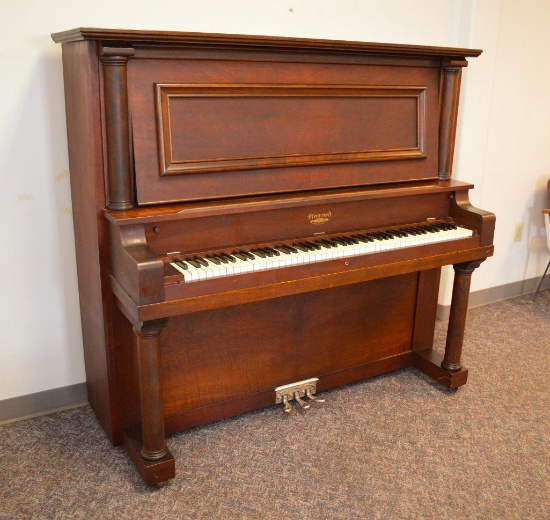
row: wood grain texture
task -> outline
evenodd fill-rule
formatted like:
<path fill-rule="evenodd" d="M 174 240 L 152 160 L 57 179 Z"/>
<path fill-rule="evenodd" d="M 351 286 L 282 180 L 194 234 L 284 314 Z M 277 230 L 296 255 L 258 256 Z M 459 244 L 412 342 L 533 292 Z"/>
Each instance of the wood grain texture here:
<path fill-rule="evenodd" d="M 128 107 L 127 68 L 130 57 L 133 53 L 133 49 L 121 48 L 104 48 L 100 60 L 103 66 L 104 104 L 106 139 L 107 171 L 106 172 L 108 191 L 107 209 L 116 210 L 130 209 L 134 206 L 133 197 L 133 186 L 130 160 L 130 131 Z"/>
<path fill-rule="evenodd" d="M 367 63 L 351 67 L 344 63 L 293 63 L 282 53 L 277 62 L 264 61 L 247 55 L 231 60 L 213 55 L 198 59 L 134 59 L 128 66 L 135 160 L 137 196 L 140 205 L 313 190 L 437 178 L 439 126 L 439 61 L 423 67 L 408 67 Z M 150 95 L 156 88 L 157 96 Z"/>
<path fill-rule="evenodd" d="M 343 287 L 327 291 L 315 292 L 236 306 L 171 319 L 162 335 L 164 408 L 167 415 L 271 389 L 274 397 L 274 388 L 280 385 L 313 377 L 321 377 L 325 374 L 410 351 L 412 326 L 414 318 L 417 277 L 416 272 L 402 276 Z"/>
<path fill-rule="evenodd" d="M 468 305 L 468 299 L 472 273 L 480 265 L 483 260 L 458 263 L 453 266 L 455 272 L 447 338 L 444 358 L 441 364 L 441 367 L 450 371 L 461 370 L 461 355 L 465 324 Z"/>
<path fill-rule="evenodd" d="M 440 180 L 447 180 L 451 178 L 455 141 L 459 102 L 462 67 L 467 66 L 467 60 L 445 60 L 442 65 L 442 76 L 441 111 L 439 135 L 439 176 Z"/>
<path fill-rule="evenodd" d="M 425 140 L 425 88 L 411 87 L 314 86 L 250 84 L 218 85 L 220 84 L 156 84 L 157 133 L 159 137 L 160 175 L 175 175 L 289 167 L 390 160 L 425 159 L 422 147 Z M 313 140 L 308 134 L 316 128 L 325 129 Z M 211 140 L 213 132 L 218 137 Z M 388 129 L 382 129 L 382 124 L 387 125 Z"/>
<path fill-rule="evenodd" d="M 450 179 L 460 84 L 458 72 L 478 50 L 289 38 L 80 28 L 52 36 L 63 45 L 63 52 L 75 231 L 87 377 L 91 404 L 112 441 L 121 442 L 147 484 L 154 485 L 174 477 L 176 463 L 166 447 L 165 434 L 274 404 L 274 387 L 317 376 L 320 391 L 412 365 L 448 389 L 464 385 L 468 373 L 460 364 L 470 276 L 475 266 L 493 254 L 494 214 L 473 207 L 467 198 L 472 185 Z M 399 227 L 434 220 L 454 222 L 473 230 L 470 238 L 188 283 L 170 264 L 174 258 L 339 234 Z M 452 264 L 457 272 L 445 356 L 432 351 L 440 268 Z"/>
<path fill-rule="evenodd" d="M 109 250 L 107 243 L 107 226 L 102 214 L 105 207 L 105 193 L 103 171 L 103 149 L 101 125 L 99 64 L 96 44 L 92 42 L 80 42 L 63 48 L 63 62 L 71 189 L 76 247 L 77 267 L 87 384 L 89 401 L 111 441 L 115 443 L 120 443 L 114 383 L 114 372 L 110 325 L 110 316 L 112 301 L 108 276 Z"/>
<path fill-rule="evenodd" d="M 331 40 L 251 35 L 238 35 L 210 33 L 163 31 L 93 28 L 76 28 L 71 30 L 56 33 L 51 36 L 56 43 L 65 43 L 85 40 L 126 42 L 136 44 L 148 43 L 161 44 L 166 43 L 205 46 L 209 47 L 216 46 L 225 47 L 266 48 L 272 51 L 278 49 L 292 50 L 321 51 L 337 53 L 352 52 L 363 52 L 371 54 L 386 54 L 411 57 L 418 56 L 449 56 L 478 57 L 483 51 L 476 49 L 439 47 L 383 43 L 374 43 L 338 40 Z"/>

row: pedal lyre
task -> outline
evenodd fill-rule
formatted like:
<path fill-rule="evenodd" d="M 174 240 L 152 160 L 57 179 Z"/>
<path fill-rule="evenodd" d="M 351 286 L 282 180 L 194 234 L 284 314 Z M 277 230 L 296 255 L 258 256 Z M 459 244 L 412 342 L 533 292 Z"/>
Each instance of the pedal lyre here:
<path fill-rule="evenodd" d="M 310 404 L 302 398 L 307 398 L 313 402 L 322 403 L 326 400 L 318 398 L 314 395 L 316 392 L 316 384 L 319 378 L 312 378 L 310 379 L 301 381 L 277 387 L 275 390 L 276 396 L 275 404 L 282 403 L 284 406 L 284 412 L 289 413 L 293 410 L 290 401 L 295 400 L 302 409 L 306 409 L 310 408 Z"/>

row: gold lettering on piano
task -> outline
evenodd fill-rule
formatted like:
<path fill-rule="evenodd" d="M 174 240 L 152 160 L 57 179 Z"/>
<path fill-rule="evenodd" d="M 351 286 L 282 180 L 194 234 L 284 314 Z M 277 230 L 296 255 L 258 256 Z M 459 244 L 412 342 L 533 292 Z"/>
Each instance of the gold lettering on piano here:
<path fill-rule="evenodd" d="M 324 224 L 329 221 L 332 216 L 332 212 L 327 212 L 325 213 L 309 214 L 308 217 L 310 223 L 314 225 L 320 225 Z"/>

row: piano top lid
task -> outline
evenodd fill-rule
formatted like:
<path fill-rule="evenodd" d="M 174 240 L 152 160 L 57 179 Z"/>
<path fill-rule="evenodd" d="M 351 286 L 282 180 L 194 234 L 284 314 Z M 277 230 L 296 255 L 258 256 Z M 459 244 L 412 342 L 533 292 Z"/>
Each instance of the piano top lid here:
<path fill-rule="evenodd" d="M 363 53 L 367 54 L 433 57 L 478 57 L 483 51 L 475 49 L 382 43 L 286 37 L 187 32 L 148 30 L 114 29 L 90 28 L 76 28 L 71 30 L 52 34 L 52 39 L 57 43 L 65 43 L 88 40 L 102 41 L 107 43 L 128 44 L 169 44 L 189 46 L 210 46 L 282 50 L 291 51 L 310 51 Z"/>

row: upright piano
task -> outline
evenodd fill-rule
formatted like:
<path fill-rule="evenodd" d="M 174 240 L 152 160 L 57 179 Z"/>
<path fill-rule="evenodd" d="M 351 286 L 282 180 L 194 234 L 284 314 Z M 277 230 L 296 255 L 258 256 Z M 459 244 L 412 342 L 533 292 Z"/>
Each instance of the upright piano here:
<path fill-rule="evenodd" d="M 150 486 L 175 477 L 175 462 L 166 445 L 165 435 L 278 403 L 287 413 L 320 399 L 315 393 L 411 366 L 450 390 L 465 384 L 468 372 L 460 362 L 471 274 L 493 251 L 494 214 L 472 207 L 467 196 L 473 185 L 451 179 L 461 74 L 467 58 L 479 56 L 480 50 L 276 37 L 81 28 L 52 35 L 62 46 L 71 183 L 87 383 L 90 403 L 113 445 L 123 444 L 140 474 Z M 433 349 L 440 271 L 445 264 L 455 267 L 454 287 L 444 355 Z"/>

